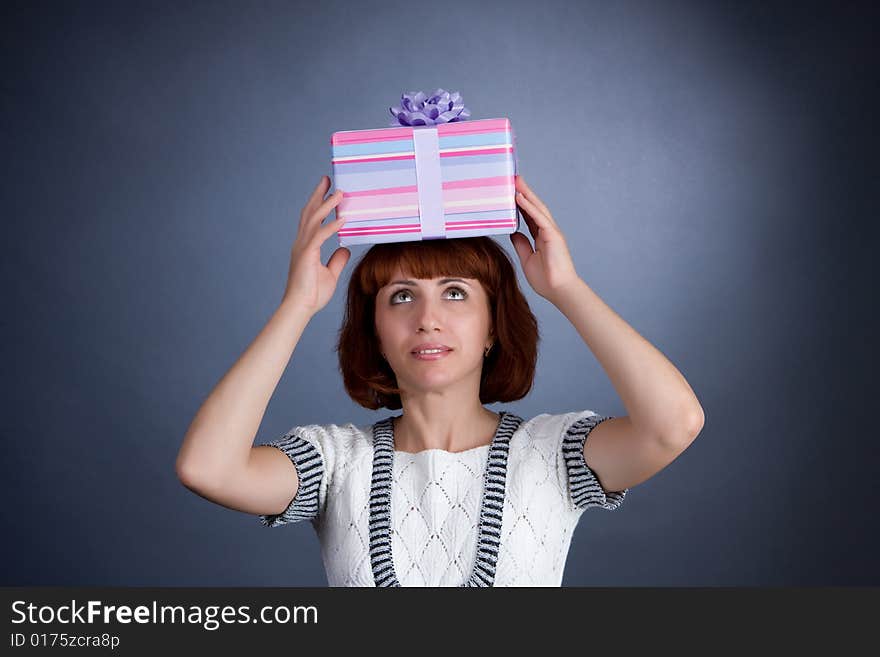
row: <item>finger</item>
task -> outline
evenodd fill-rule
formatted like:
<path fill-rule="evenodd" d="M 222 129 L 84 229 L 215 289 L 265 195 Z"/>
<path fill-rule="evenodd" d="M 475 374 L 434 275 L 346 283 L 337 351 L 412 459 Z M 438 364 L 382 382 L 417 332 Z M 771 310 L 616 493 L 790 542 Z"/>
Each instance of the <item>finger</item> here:
<path fill-rule="evenodd" d="M 518 206 L 517 210 L 524 220 L 531 235 L 534 240 L 537 235 L 539 230 L 537 225 L 529 214 L 522 208 Z"/>
<path fill-rule="evenodd" d="M 333 274 L 335 279 L 338 281 L 342 271 L 349 260 L 351 254 L 350 250 L 344 247 L 340 247 L 333 252 L 326 266 Z"/>
<path fill-rule="evenodd" d="M 330 185 L 330 179 L 326 176 L 322 176 L 321 179 L 308 200 L 304 209 L 304 214 L 307 216 L 311 216 L 313 210 L 323 199 Z"/>
<path fill-rule="evenodd" d="M 340 203 L 343 197 L 343 190 L 338 190 L 326 200 L 315 208 L 310 216 L 304 216 L 301 220 L 299 234 L 305 236 L 306 241 L 310 242 L 318 238 L 319 244 L 323 242 L 327 236 L 319 233 L 321 228 L 336 223 L 335 221 L 330 221 L 326 223 L 322 223 L 325 218 L 328 217 L 332 209 Z"/>
<path fill-rule="evenodd" d="M 516 180 L 518 190 L 523 193 L 525 197 L 529 200 L 547 216 L 551 223 L 556 224 L 549 209 L 521 176 L 517 176 Z"/>
<path fill-rule="evenodd" d="M 538 195 L 532 189 L 522 176 L 516 176 L 516 189 L 521 192 L 547 215 L 551 215 L 549 208 L 545 205 Z"/>
<path fill-rule="evenodd" d="M 520 209 L 529 226 L 533 238 L 536 242 L 546 236 L 541 234 L 541 229 L 547 230 L 551 230 L 552 226 L 540 210 L 523 197 L 517 196 Z"/>
<path fill-rule="evenodd" d="M 522 266 L 524 267 L 528 259 L 534 252 L 528 238 L 520 232 L 516 231 L 510 235 L 510 239 L 519 258 Z"/>
<path fill-rule="evenodd" d="M 331 236 L 344 226 L 345 222 L 344 218 L 337 218 L 322 225 L 316 234 L 318 244 L 322 244 Z"/>
<path fill-rule="evenodd" d="M 517 196 L 518 202 L 523 209 L 524 209 L 539 228 L 553 229 L 557 227 L 555 225 L 552 221 L 537 205 L 521 194 Z"/>
<path fill-rule="evenodd" d="M 344 199 L 344 194 L 342 190 L 338 189 L 317 207 L 310 218 L 310 220 L 319 224 L 327 217 L 328 217 L 332 209 L 337 206 Z"/>

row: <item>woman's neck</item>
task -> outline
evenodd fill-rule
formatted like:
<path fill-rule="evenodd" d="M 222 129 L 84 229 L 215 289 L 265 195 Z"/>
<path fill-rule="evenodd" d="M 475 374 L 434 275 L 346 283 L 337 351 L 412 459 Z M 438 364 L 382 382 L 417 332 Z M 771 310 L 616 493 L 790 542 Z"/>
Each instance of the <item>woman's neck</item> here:
<path fill-rule="evenodd" d="M 449 452 L 460 452 L 477 447 L 491 444 L 496 433 L 500 419 L 500 415 L 482 407 L 473 415 L 466 417 L 459 414 L 448 418 L 437 417 L 431 418 L 415 412 L 404 412 L 400 418 L 393 418 L 394 444 L 397 451 L 414 453 L 429 449 L 439 449 Z"/>

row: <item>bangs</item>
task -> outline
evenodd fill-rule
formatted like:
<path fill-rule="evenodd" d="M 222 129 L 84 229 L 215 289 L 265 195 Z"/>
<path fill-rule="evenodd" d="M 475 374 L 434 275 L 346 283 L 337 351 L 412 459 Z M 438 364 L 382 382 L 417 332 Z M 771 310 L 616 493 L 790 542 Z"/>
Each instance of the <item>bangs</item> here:
<path fill-rule="evenodd" d="M 384 243 L 373 246 L 361 264 L 358 286 L 361 293 L 374 297 L 379 290 L 390 282 L 398 269 L 404 276 L 421 279 L 431 279 L 449 276 L 477 279 L 487 292 L 496 289 L 499 281 L 496 261 L 486 249 L 482 241 L 465 238 L 457 238 L 399 243 Z"/>

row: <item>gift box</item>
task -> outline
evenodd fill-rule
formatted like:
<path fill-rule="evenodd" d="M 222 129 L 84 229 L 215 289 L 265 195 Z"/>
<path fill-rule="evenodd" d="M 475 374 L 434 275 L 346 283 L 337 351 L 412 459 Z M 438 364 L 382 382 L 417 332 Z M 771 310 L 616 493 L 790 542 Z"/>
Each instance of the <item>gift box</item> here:
<path fill-rule="evenodd" d="M 516 209 L 514 179 L 517 169 L 515 134 L 508 118 L 441 121 L 444 115 L 433 116 L 415 112 L 421 118 L 407 120 L 433 122 L 433 125 L 402 125 L 378 129 L 340 131 L 333 133 L 330 141 L 334 187 L 343 190 L 343 197 L 336 209 L 336 216 L 345 218 L 346 222 L 337 232 L 339 246 L 509 234 L 519 229 L 519 219 Z M 424 101 L 424 94 L 418 93 L 414 106 L 420 110 L 419 100 Z M 404 123 L 403 111 L 395 115 Z"/>

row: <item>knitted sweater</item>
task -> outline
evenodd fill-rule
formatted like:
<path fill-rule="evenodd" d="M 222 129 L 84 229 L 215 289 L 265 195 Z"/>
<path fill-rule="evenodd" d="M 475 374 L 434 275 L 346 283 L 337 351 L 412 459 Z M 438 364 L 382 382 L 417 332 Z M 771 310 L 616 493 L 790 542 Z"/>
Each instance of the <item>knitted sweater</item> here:
<path fill-rule="evenodd" d="M 583 458 L 583 448 L 591 429 L 606 419 L 589 410 L 554 415 L 543 413 L 528 421 L 503 409 L 491 444 L 455 453 L 433 448 L 413 454 L 395 450 L 391 415 L 372 425 L 298 425 L 275 441 L 263 443 L 280 449 L 294 463 L 300 483 L 296 494 L 282 514 L 258 516 L 268 528 L 309 519 L 318 536 L 329 586 L 560 586 L 572 535 L 582 513 L 591 506 L 612 510 L 620 505 L 628 491 L 606 492 Z"/>

